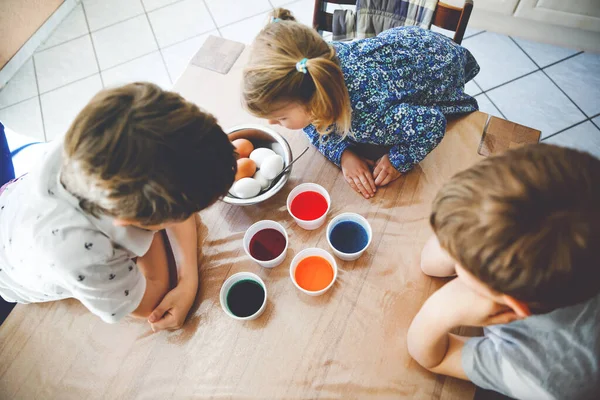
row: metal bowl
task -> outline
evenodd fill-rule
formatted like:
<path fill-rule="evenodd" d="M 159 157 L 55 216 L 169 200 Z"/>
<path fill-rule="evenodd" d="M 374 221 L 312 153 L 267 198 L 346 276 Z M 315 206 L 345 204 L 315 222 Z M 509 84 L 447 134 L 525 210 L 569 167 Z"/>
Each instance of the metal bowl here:
<path fill-rule="evenodd" d="M 288 166 L 293 158 L 291 149 L 287 141 L 277 132 L 265 126 L 254 124 L 249 124 L 245 125 L 241 125 L 231 128 L 227 132 L 231 141 L 242 138 L 250 140 L 256 148 L 266 147 L 272 150 L 283 158 L 284 164 L 284 168 Z M 244 206 L 253 205 L 269 199 L 281 190 L 288 180 L 293 166 L 288 171 L 275 182 L 271 188 L 254 197 L 246 199 L 241 199 L 226 195 L 222 200 L 229 204 Z"/>

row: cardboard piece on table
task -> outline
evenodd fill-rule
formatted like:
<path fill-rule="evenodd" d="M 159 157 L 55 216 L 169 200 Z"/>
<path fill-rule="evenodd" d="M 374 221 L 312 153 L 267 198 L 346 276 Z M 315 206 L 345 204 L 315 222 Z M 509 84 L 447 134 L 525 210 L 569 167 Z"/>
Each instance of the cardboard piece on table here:
<path fill-rule="evenodd" d="M 481 155 L 486 157 L 492 155 L 498 154 L 510 149 L 520 147 L 524 145 L 538 143 L 541 135 L 541 131 L 534 129 L 499 118 L 491 116 L 487 124 L 482 137 L 478 152 Z"/>
<path fill-rule="evenodd" d="M 191 60 L 191 64 L 223 74 L 227 74 L 235 63 L 246 46 L 241 43 L 210 35 L 206 40 L 201 48 Z"/>

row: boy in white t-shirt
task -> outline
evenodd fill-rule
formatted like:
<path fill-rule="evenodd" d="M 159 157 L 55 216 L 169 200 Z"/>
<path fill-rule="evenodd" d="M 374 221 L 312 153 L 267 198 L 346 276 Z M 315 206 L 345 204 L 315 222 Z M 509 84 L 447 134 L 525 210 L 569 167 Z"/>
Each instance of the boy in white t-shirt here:
<path fill-rule="evenodd" d="M 129 314 L 147 319 L 154 330 L 175 329 L 182 325 L 195 298 L 198 286 L 197 241 L 194 214 L 210 205 L 226 192 L 233 182 L 236 169 L 236 157 L 233 147 L 213 116 L 204 112 L 175 93 L 165 91 L 150 83 L 136 83 L 98 93 L 75 119 L 64 138 L 48 145 L 48 152 L 32 172 L 7 184 L 0 191 L 0 295 L 9 302 L 30 303 L 75 298 L 106 322 L 115 322 Z M 178 269 L 177 285 L 170 287 L 169 280 L 166 236 L 169 240 Z"/>

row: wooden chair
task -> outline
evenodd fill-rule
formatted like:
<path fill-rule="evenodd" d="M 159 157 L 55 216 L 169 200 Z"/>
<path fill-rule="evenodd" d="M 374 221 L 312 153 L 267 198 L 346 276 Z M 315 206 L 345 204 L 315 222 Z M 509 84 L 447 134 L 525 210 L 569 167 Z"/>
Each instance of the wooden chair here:
<path fill-rule="evenodd" d="M 449 5 L 442 2 L 438 2 L 432 21 L 432 25 L 455 32 L 453 39 L 456 44 L 461 44 L 470 16 L 473 6 L 473 0 L 465 0 L 465 6 L 461 8 Z M 357 0 L 315 0 L 315 4 L 313 18 L 313 27 L 322 34 L 323 31 L 332 32 L 332 26 L 333 14 L 326 12 L 327 3 L 346 5 L 356 5 Z"/>

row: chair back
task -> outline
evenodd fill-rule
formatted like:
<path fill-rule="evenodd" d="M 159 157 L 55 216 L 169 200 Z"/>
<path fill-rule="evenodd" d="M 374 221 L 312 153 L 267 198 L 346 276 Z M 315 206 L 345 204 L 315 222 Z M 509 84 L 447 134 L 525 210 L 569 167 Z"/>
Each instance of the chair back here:
<path fill-rule="evenodd" d="M 473 6 L 473 0 L 465 0 L 465 4 L 463 8 L 457 7 L 442 2 L 438 2 L 432 20 L 432 25 L 455 32 L 453 39 L 456 44 L 461 44 L 471 13 Z M 333 22 L 333 14 L 327 12 L 327 3 L 343 5 L 356 5 L 357 0 L 315 0 L 315 4 L 313 16 L 313 27 L 322 34 L 323 31 L 332 32 Z"/>

